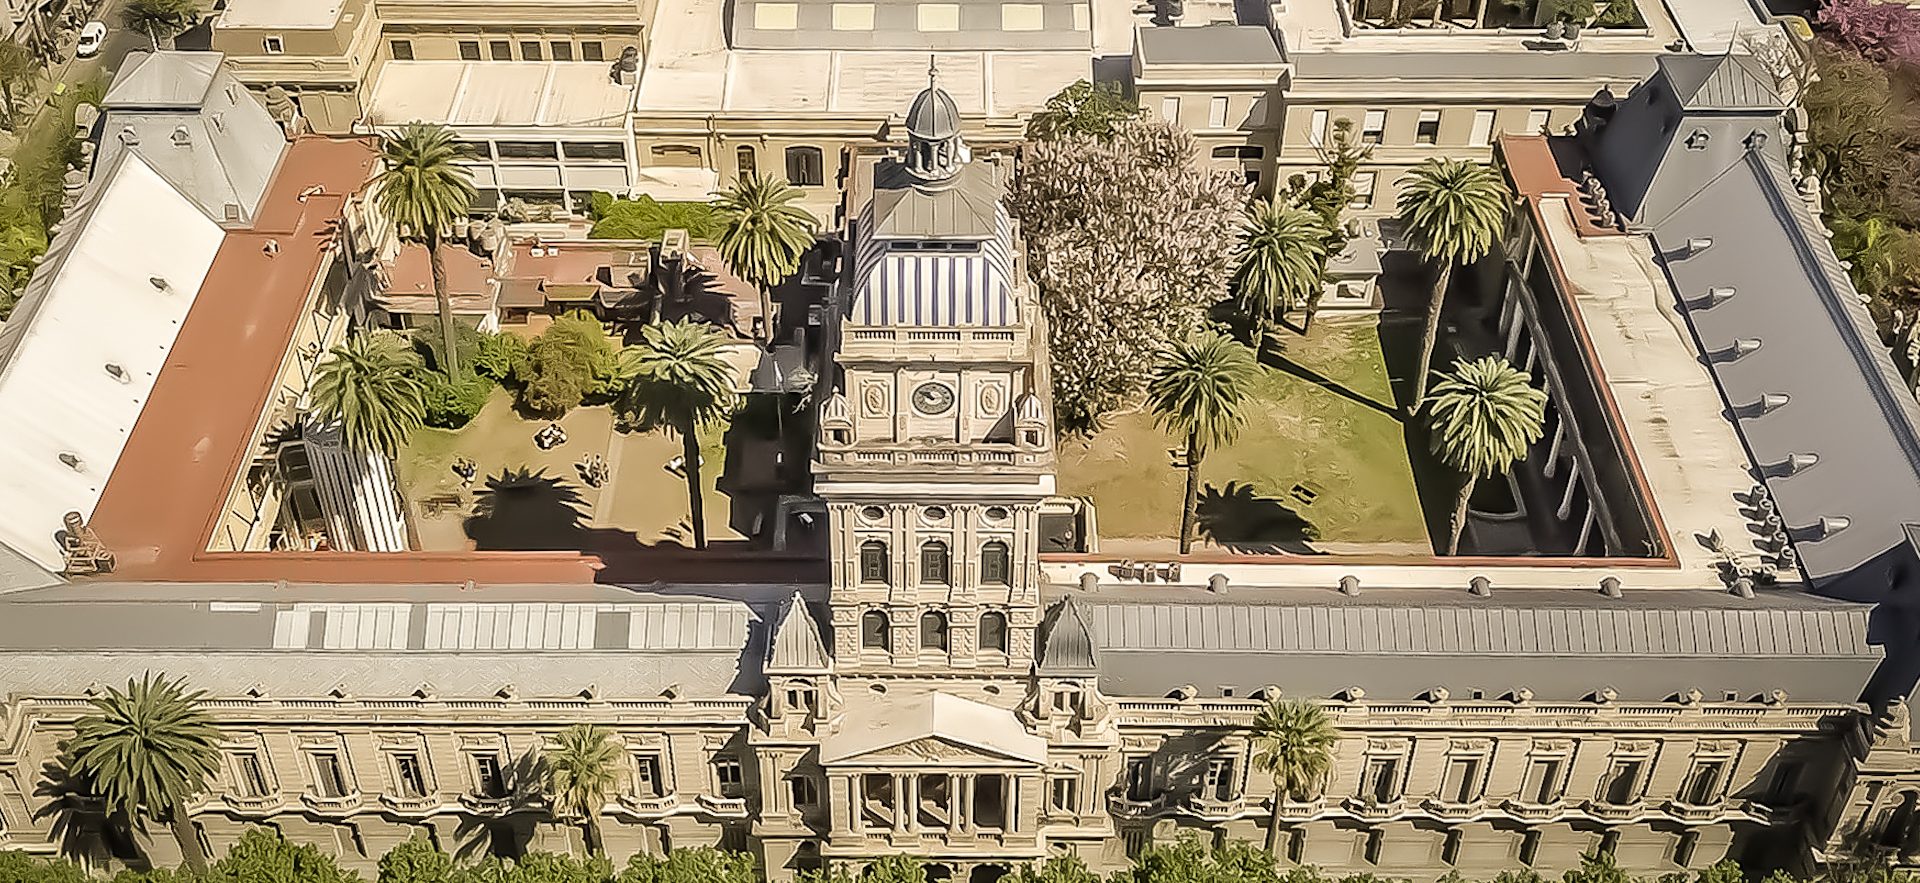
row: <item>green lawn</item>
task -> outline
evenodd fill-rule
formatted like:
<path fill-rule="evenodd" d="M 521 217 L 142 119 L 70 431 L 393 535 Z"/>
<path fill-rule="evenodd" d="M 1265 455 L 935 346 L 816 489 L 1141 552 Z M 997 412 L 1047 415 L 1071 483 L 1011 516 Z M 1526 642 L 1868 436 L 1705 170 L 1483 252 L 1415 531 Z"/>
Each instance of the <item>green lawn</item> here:
<path fill-rule="evenodd" d="M 1201 473 L 1200 535 L 1228 548 L 1244 551 L 1310 550 L 1413 551 L 1429 546 L 1427 528 L 1374 317 L 1321 320 L 1308 338 L 1283 330 L 1265 355 L 1255 403 L 1237 443 L 1207 455 Z M 1170 541 L 1178 529 L 1184 474 L 1170 466 L 1167 450 L 1183 445 L 1155 427 L 1148 412 L 1123 415 L 1089 442 L 1064 441 L 1059 458 L 1059 492 L 1093 498 L 1102 539 Z"/>

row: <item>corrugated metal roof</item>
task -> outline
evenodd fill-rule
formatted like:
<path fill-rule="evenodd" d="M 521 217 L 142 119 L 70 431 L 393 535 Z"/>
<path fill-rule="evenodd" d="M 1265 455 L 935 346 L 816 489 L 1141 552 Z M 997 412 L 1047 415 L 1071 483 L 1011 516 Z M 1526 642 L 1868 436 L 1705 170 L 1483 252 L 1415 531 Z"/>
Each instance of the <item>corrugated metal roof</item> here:
<path fill-rule="evenodd" d="M 1275 34 L 1264 26 L 1223 24 L 1210 24 L 1202 26 L 1161 26 L 1141 28 L 1137 34 L 1138 48 L 1142 61 L 1148 64 L 1259 64 L 1278 65 L 1284 60 Z"/>
<path fill-rule="evenodd" d="M 198 106 L 211 88 L 224 56 L 221 52 L 195 52 L 169 50 L 156 52 L 136 52 L 130 55 L 103 98 L 103 107 L 109 109 L 132 107 L 149 108 L 193 108 Z"/>
<path fill-rule="evenodd" d="M 816 622 L 808 611 L 804 599 L 796 591 L 783 610 L 771 643 L 767 665 L 769 669 L 789 671 L 821 671 L 830 668 L 831 662 Z"/>
<path fill-rule="evenodd" d="M 1719 56 L 1668 55 L 1660 57 L 1659 66 L 1686 110 L 1737 110 L 1778 109 L 1784 106 L 1769 74 L 1751 56 L 1730 54 Z"/>

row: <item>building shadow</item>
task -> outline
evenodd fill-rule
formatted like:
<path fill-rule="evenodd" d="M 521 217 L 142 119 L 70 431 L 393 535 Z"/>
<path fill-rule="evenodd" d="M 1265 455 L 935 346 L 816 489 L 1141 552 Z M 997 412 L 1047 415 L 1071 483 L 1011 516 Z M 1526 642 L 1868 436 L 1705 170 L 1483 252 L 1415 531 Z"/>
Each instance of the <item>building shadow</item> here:
<path fill-rule="evenodd" d="M 1331 379 L 1295 361 L 1285 354 L 1285 343 L 1281 342 L 1261 351 L 1258 358 L 1261 364 L 1284 372 L 1344 398 L 1398 420 L 1404 419 L 1404 412 L 1389 403 L 1384 403 L 1358 393 L 1347 386 Z"/>
<path fill-rule="evenodd" d="M 1309 543 L 1318 538 L 1318 529 L 1300 514 L 1277 498 L 1259 495 L 1251 485 L 1240 482 L 1229 482 L 1224 489 L 1209 484 L 1201 491 L 1196 508 L 1196 523 L 1201 536 L 1224 548 L 1240 553 L 1264 553 L 1319 554 Z"/>
<path fill-rule="evenodd" d="M 588 536 L 584 501 L 575 485 L 561 479 L 521 467 L 486 479 L 485 487 L 476 492 L 472 514 L 463 522 L 463 528 L 478 550 L 550 551 L 583 549 Z"/>
<path fill-rule="evenodd" d="M 462 864 L 478 864 L 491 860 L 516 860 L 525 855 L 532 843 L 536 827 L 545 817 L 545 795 L 546 761 L 538 751 L 532 748 L 508 760 L 500 766 L 497 792 L 475 794 L 479 799 L 499 802 L 495 811 L 461 813 L 454 834 L 453 857 Z"/>
<path fill-rule="evenodd" d="M 1453 498 L 1459 487 L 1459 477 L 1436 459 L 1431 452 L 1424 418 L 1418 414 L 1409 414 L 1413 393 L 1414 362 L 1417 358 L 1424 329 L 1423 319 L 1417 315 L 1383 316 L 1376 329 L 1396 406 L 1402 415 L 1403 439 L 1428 535 L 1437 553 L 1446 536 Z"/>
<path fill-rule="evenodd" d="M 40 803 L 30 809 L 32 820 L 50 822 L 51 839 L 62 857 L 78 861 L 86 859 L 112 857 L 123 862 L 144 864 L 143 858 L 127 837 L 113 826 L 92 797 L 92 787 L 85 777 L 73 771 L 71 756 L 63 749 L 59 754 L 43 763 L 32 794 Z"/>

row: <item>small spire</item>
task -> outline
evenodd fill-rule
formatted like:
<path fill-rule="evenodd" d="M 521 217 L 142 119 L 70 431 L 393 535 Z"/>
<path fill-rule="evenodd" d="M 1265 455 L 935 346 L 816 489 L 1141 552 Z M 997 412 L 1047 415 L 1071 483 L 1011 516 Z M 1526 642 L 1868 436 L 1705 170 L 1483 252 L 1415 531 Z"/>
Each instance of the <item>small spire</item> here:
<path fill-rule="evenodd" d="M 928 88 L 933 89 L 937 88 L 937 56 L 930 53 L 929 57 L 928 76 Z"/>

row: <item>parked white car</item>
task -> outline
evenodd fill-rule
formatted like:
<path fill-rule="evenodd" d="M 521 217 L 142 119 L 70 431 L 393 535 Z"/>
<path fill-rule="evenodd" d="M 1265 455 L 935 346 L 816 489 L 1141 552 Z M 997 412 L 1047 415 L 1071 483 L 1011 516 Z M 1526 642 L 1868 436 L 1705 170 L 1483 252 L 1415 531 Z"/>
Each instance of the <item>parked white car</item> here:
<path fill-rule="evenodd" d="M 81 30 L 76 49 L 76 57 L 90 57 L 98 53 L 108 33 L 108 27 L 100 21 L 90 21 L 84 25 Z"/>

